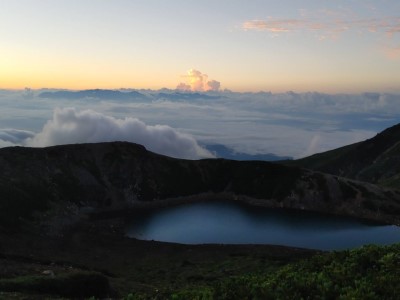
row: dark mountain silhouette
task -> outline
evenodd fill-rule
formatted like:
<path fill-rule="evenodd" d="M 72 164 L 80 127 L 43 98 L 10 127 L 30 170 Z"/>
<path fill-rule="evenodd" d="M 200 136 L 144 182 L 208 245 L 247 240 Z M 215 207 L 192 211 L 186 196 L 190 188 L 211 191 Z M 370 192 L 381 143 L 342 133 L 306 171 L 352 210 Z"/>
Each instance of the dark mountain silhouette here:
<path fill-rule="evenodd" d="M 336 175 L 396 188 L 400 188 L 400 123 L 383 131 L 372 138 L 365 141 L 353 144 L 298 160 L 285 162 L 288 165 L 293 165 Z"/>
<path fill-rule="evenodd" d="M 63 224 L 74 222 L 85 215 L 87 211 L 108 213 L 121 211 L 125 213 L 138 207 L 149 206 L 161 206 L 184 202 L 221 199 L 244 202 L 261 206 L 298 209 L 361 217 L 396 223 L 400 221 L 400 193 L 368 184 L 298 168 L 258 161 L 235 161 L 219 159 L 209 159 L 196 161 L 175 159 L 149 152 L 142 146 L 124 142 L 67 145 L 44 148 L 35 148 L 13 147 L 0 149 L 0 221 L 4 226 L 25 224 L 33 221 L 47 225 L 49 229 L 56 230 L 62 220 Z"/>

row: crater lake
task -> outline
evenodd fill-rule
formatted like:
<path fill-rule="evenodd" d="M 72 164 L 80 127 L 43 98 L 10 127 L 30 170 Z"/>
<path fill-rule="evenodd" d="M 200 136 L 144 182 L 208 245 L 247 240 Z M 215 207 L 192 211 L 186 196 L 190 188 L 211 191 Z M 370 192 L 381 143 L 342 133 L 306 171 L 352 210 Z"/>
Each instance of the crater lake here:
<path fill-rule="evenodd" d="M 325 250 L 336 250 L 352 248 L 368 244 L 378 244 L 382 245 L 400 242 L 400 226 L 388 225 L 354 218 L 337 216 L 304 211 L 280 209 L 273 209 L 230 202 L 219 201 L 209 202 L 193 203 L 168 207 L 134 215 L 129 219 L 126 231 L 127 236 L 143 240 L 150 240 L 188 244 L 269 244 Z"/>

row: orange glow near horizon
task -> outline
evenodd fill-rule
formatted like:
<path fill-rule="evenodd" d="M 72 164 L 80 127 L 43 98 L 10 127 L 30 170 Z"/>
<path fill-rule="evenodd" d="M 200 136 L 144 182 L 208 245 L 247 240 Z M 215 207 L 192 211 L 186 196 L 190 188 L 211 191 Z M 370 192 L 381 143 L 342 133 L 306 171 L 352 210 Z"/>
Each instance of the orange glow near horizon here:
<path fill-rule="evenodd" d="M 98 88 L 109 89 L 131 88 L 138 89 L 159 89 L 164 88 L 175 89 L 182 79 L 182 72 L 171 68 L 159 69 L 159 66 L 142 64 L 130 64 L 124 65 L 118 62 L 114 65 L 100 62 L 68 61 L 61 61 L 54 63 L 57 57 L 51 57 L 47 61 L 43 59 L 34 61 L 33 57 L 22 57 L 22 59 L 6 60 L 0 58 L 0 89 L 23 89 L 27 87 L 34 89 L 48 88 L 77 90 Z M 238 92 L 248 92 L 269 91 L 275 93 L 290 91 L 301 92 L 314 91 L 328 93 L 360 93 L 368 91 L 400 93 L 400 89 L 394 71 L 390 72 L 373 74 L 365 68 L 360 67 L 358 71 L 350 73 L 345 73 L 340 69 L 331 68 L 330 72 L 323 72 L 316 64 L 310 64 L 308 73 L 301 74 L 288 65 L 270 64 L 271 70 L 259 70 L 245 69 L 241 70 L 239 65 L 233 72 L 214 70 L 204 74 L 200 72 L 201 80 L 189 73 L 183 77 L 187 79 L 192 88 L 200 84 L 204 88 L 199 90 L 208 90 L 205 84 L 208 80 L 214 78 L 221 82 L 221 90 L 227 89 Z"/>
<path fill-rule="evenodd" d="M 359 93 L 368 91 L 400 93 L 400 17 L 395 12 L 400 11 L 400 1 L 386 1 L 386 5 L 372 7 L 363 0 L 351 1 L 339 5 L 334 1 L 312 1 L 306 5 L 289 0 L 275 1 L 258 1 L 256 5 L 247 6 L 239 1 L 207 1 L 198 7 L 195 2 L 155 1 L 30 1 L 3 0 L 0 12 L 0 33 L 2 39 L 0 61 L 0 89 L 42 88 L 77 89 L 103 88 L 108 89 L 130 88 L 141 89 L 175 89 L 178 85 L 182 90 L 203 91 L 228 89 L 239 92 L 269 91 L 276 93 L 288 91 L 303 92 L 312 91 L 330 93 Z M 201 73 L 184 75 L 187 70 L 196 70 Z"/>
<path fill-rule="evenodd" d="M 140 80 L 131 80 L 124 78 L 120 80 L 113 80 L 106 78 L 91 78 L 87 76 L 75 76 L 72 78 L 66 78 L 63 76 L 44 76 L 39 78 L 35 76 L 30 77 L 29 75 L 23 76 L 19 74 L 11 74 L 12 76 L 5 76 L 0 73 L 0 89 L 21 90 L 26 88 L 37 89 L 45 89 L 43 88 L 56 89 L 83 90 L 86 89 L 121 89 L 125 88 L 138 89 L 150 89 L 157 90 L 162 88 L 175 89 L 177 84 L 173 81 L 168 84 L 153 82 L 149 83 L 144 79 Z M 360 93 L 370 91 L 399 93 L 398 87 L 395 82 L 387 82 L 386 86 L 380 86 L 379 83 L 369 82 L 369 84 L 339 83 L 334 83 L 320 81 L 316 84 L 312 84 L 308 82 L 296 82 L 270 81 L 264 84 L 260 83 L 256 84 L 244 84 L 240 82 L 233 80 L 227 84 L 223 84 L 221 90 L 227 89 L 236 92 L 252 92 L 267 91 L 275 93 L 280 93 L 289 91 L 300 92 L 306 92 L 339 93 Z"/>

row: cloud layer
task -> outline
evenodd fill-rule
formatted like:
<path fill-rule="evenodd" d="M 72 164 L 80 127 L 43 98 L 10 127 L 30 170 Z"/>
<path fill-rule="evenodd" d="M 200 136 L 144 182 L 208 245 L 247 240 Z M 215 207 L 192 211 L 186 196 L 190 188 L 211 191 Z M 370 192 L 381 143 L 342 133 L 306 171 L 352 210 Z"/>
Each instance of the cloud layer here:
<path fill-rule="evenodd" d="M 211 94 L 201 93 L 184 93 L 165 89 L 161 91 L 140 90 L 144 98 L 128 100 L 116 98 L 95 100 L 86 98 L 73 100 L 67 99 L 38 97 L 44 90 L 34 90 L 31 99 L 25 99 L 23 91 L 12 91 L 0 90 L 0 103 L 3 112 L 0 116 L 0 147 L 15 145 L 34 145 L 43 146 L 51 144 L 117 140 L 125 140 L 144 144 L 149 150 L 178 157 L 194 158 L 208 156 L 199 145 L 221 144 L 235 151 L 252 155 L 271 153 L 282 156 L 300 157 L 357 142 L 374 136 L 377 132 L 400 122 L 400 95 L 374 92 L 359 94 L 327 94 L 311 92 L 307 93 L 271 93 L 267 92 L 253 93 L 238 93 L 226 91 Z M 57 107 L 70 107 L 72 102 L 75 109 L 57 109 Z M 169 126 L 149 126 L 155 124 L 164 124 Z M 175 146 L 169 145 L 174 140 Z M 97 113 L 90 110 L 95 108 Z"/>
<path fill-rule="evenodd" d="M 18 144 L 22 143 L 25 139 L 32 138 L 35 134 L 36 133 L 30 131 L 13 129 L 0 129 L 0 140 L 4 142 L 7 142 L 11 144 Z"/>
<path fill-rule="evenodd" d="M 168 126 L 162 125 L 158 125 L 150 126 L 135 118 L 118 119 L 90 110 L 77 111 L 75 108 L 64 108 L 54 110 L 53 118 L 46 123 L 41 132 L 26 140 L 26 145 L 30 146 L 41 147 L 55 145 L 77 143 L 87 143 L 117 141 L 125 141 L 132 142 L 144 145 L 149 150 L 158 153 L 178 158 L 195 159 L 207 157 L 213 157 L 210 153 L 198 145 L 195 139 L 188 135 L 179 132 Z"/>
<path fill-rule="evenodd" d="M 186 78 L 186 84 L 185 82 L 181 82 L 177 87 L 178 90 L 189 91 L 219 91 L 220 87 L 220 82 L 215 80 L 208 80 L 208 76 L 199 71 L 194 69 L 190 69 L 184 77 Z"/>

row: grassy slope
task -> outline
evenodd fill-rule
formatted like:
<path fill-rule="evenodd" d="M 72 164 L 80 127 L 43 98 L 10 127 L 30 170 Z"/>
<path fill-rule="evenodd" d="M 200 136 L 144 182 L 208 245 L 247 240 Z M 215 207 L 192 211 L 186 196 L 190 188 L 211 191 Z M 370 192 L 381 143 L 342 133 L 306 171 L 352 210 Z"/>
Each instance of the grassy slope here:
<path fill-rule="evenodd" d="M 46 294 L 51 298 L 58 296 L 89 296 L 94 284 L 99 284 L 97 296 L 124 296 L 133 292 L 150 298 L 158 296 L 162 300 L 176 290 L 197 290 L 208 287 L 214 283 L 233 276 L 241 276 L 249 273 L 260 274 L 277 270 L 281 266 L 315 255 L 316 251 L 274 246 L 252 245 L 184 245 L 154 242 L 148 242 L 119 237 L 111 233 L 109 224 L 100 229 L 87 224 L 86 229 L 72 232 L 67 236 L 49 239 L 49 237 L 12 235 L 1 237 L 4 244 L 0 258 L 0 292 L 17 292 L 30 297 Z M 42 274 L 44 270 L 52 270 L 55 275 L 54 279 Z M 81 276 L 87 284 L 83 289 L 80 281 L 76 281 L 74 276 Z"/>
<path fill-rule="evenodd" d="M 348 251 L 335 252 L 320 255 L 281 267 L 274 271 L 268 270 L 261 274 L 254 273 L 241 276 L 229 277 L 210 285 L 193 289 L 183 289 L 164 293 L 163 298 L 168 299 L 241 299 L 342 299 L 397 299 L 400 292 L 400 286 L 397 281 L 400 276 L 400 245 L 381 247 L 371 245 Z M 156 297 L 147 294 L 131 293 L 131 299 L 156 299 Z"/>
<path fill-rule="evenodd" d="M 326 253 L 274 246 L 228 245 L 184 245 L 141 241 L 119 238 L 104 229 L 93 229 L 88 223 L 87 231 L 71 232 L 69 237 L 50 240 L 45 237 L 29 237 L 25 239 L 17 236 L 10 236 L 2 240 L 8 243 L 2 248 L 6 253 L 0 257 L 0 297 L 8 298 L 12 291 L 17 294 L 17 299 L 37 299 L 91 295 L 120 297 L 129 295 L 130 299 L 329 299 L 395 299 L 400 292 L 398 282 L 400 274 L 400 244 L 386 247 L 370 246 L 352 250 Z M 41 274 L 43 270 L 53 270 L 55 274 L 54 279 Z M 99 286 L 97 290 L 91 290 L 95 284 Z M 88 283 L 82 289 L 82 282 Z"/>

